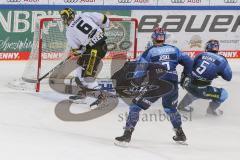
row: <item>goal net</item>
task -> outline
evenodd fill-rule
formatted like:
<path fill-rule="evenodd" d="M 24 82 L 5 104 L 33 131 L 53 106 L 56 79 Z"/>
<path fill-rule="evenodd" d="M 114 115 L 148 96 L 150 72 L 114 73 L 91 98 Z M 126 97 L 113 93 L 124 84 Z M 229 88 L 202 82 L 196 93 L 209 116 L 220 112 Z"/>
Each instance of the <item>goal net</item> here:
<path fill-rule="evenodd" d="M 41 82 L 42 77 L 50 71 L 56 66 L 68 57 L 70 53 L 70 48 L 68 48 L 66 37 L 65 35 L 66 29 L 59 17 L 48 17 L 38 17 L 37 21 L 36 21 L 32 47 L 30 56 L 22 76 L 20 84 L 30 83 L 35 90 L 39 92 L 42 81 Z M 135 18 L 115 16 L 110 16 L 110 28 L 105 31 L 105 35 L 107 36 L 107 46 L 108 50 L 107 54 L 103 60 L 102 67 L 98 74 L 97 78 L 110 78 L 115 69 L 116 71 L 120 69 L 126 60 L 132 59 L 136 58 L 137 46 L 137 32 L 138 22 Z M 68 75 L 69 78 L 74 75 Z M 49 77 L 45 77 L 45 81 Z"/>

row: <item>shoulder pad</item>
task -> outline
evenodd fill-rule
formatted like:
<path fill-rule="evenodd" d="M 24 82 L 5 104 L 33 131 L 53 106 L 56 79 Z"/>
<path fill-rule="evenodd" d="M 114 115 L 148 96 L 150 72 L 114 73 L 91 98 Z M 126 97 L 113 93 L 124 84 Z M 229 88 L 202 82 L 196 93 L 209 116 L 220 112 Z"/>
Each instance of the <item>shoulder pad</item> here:
<path fill-rule="evenodd" d="M 222 55 L 218 54 L 219 56 L 223 58 L 227 61 L 227 58 Z"/>

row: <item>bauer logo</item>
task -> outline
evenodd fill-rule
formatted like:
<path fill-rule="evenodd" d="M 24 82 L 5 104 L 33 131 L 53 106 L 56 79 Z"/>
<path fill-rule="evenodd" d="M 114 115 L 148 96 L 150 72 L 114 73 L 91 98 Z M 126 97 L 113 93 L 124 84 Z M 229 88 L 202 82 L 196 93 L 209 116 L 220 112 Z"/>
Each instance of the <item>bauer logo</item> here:
<path fill-rule="evenodd" d="M 239 1 L 237 0 L 224 0 L 224 3 L 237 3 Z"/>
<path fill-rule="evenodd" d="M 239 22 L 240 15 L 231 15 L 227 14 L 217 15 L 193 15 L 189 14 L 183 15 L 175 15 L 177 14 L 171 15 L 172 14 L 164 15 L 159 15 L 155 14 L 157 15 L 143 15 L 140 20 L 139 24 L 139 28 L 138 31 L 141 32 L 152 32 L 153 28 L 158 25 L 162 26 L 167 29 L 168 32 L 198 32 L 196 33 L 208 31 L 209 32 L 237 32 L 240 25 Z M 200 26 L 202 27 L 199 28 L 194 28 L 194 24 L 196 24 L 196 22 Z M 203 21 L 199 22 L 195 19 L 200 18 L 204 19 Z M 172 29 L 172 24 L 176 25 L 176 27 Z M 236 19 L 233 18 L 236 17 Z"/>
<path fill-rule="evenodd" d="M 131 0 L 118 0 L 118 3 L 131 3 L 133 1 Z"/>

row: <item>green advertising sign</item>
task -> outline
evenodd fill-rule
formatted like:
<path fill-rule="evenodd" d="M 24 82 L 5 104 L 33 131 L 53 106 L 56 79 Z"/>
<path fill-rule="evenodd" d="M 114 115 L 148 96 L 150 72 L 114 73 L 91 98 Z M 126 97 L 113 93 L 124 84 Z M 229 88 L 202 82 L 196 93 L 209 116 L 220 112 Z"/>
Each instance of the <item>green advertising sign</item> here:
<path fill-rule="evenodd" d="M 58 15 L 59 11 L 55 10 L 31 10 L 1 10 L 0 13 L 0 52 L 18 52 L 31 51 L 31 49 L 33 42 L 33 35 L 37 18 L 39 16 L 54 15 Z M 123 10 L 125 11 L 121 11 L 117 10 L 119 11 L 100 11 L 103 13 L 107 15 L 112 15 L 129 16 L 131 15 L 131 11 Z M 81 11 L 77 11 L 77 13 L 83 12 Z"/>

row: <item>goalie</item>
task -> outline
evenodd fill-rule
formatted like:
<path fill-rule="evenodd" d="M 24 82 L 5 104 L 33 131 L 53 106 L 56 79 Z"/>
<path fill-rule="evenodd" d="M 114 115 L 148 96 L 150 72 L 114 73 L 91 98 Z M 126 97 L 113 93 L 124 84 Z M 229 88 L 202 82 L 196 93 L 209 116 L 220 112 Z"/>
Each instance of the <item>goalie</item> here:
<path fill-rule="evenodd" d="M 82 88 L 90 89 L 94 90 L 100 88 L 96 80 L 95 82 L 95 75 L 100 61 L 105 55 L 107 51 L 106 39 L 107 39 L 104 35 L 104 28 L 109 28 L 110 22 L 108 18 L 104 15 L 100 13 L 94 12 L 87 12 L 76 15 L 74 11 L 70 8 L 66 8 L 62 10 L 61 9 L 60 13 L 63 23 L 67 26 L 66 31 L 66 35 L 68 44 L 71 48 L 72 55 L 79 57 L 77 61 L 79 66 L 76 70 L 76 75 L 75 80 L 78 86 Z M 71 97 L 77 98 L 81 98 L 83 92 L 79 93 L 79 95 Z"/>

